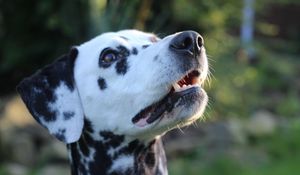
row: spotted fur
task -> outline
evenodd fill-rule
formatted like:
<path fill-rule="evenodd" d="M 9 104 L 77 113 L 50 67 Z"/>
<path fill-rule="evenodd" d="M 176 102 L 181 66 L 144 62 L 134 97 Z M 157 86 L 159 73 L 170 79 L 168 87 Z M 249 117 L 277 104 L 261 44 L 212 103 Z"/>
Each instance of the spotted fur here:
<path fill-rule="evenodd" d="M 68 149 L 72 175 L 168 175 L 165 153 L 160 138 L 164 133 L 180 124 L 189 124 L 200 117 L 207 103 L 207 96 L 203 89 L 199 88 L 189 95 L 184 95 L 171 105 L 170 99 L 163 104 L 158 102 L 166 97 L 174 83 L 183 77 L 188 71 L 196 69 L 200 72 L 200 78 L 205 79 L 208 69 L 205 50 L 201 43 L 200 49 L 191 56 L 187 56 L 187 52 L 171 50 L 171 45 L 175 43 L 174 39 L 182 37 L 180 32 L 161 39 L 152 34 L 134 30 L 124 30 L 117 32 L 104 33 L 83 44 L 73 47 L 68 53 L 24 80 L 18 85 L 17 89 L 33 117 L 55 137 L 66 144 Z M 136 125 L 134 117 L 147 113 L 160 115 L 159 119 L 144 126 Z M 152 111 L 146 109 L 155 104 L 160 105 L 161 109 Z M 199 36 L 190 31 L 188 35 Z M 104 57 L 109 53 L 109 57 Z"/>
<path fill-rule="evenodd" d="M 42 69 L 38 71 L 33 75 L 25 79 L 18 85 L 17 90 L 20 94 L 27 107 L 35 119 L 42 125 L 48 129 L 50 133 L 57 137 L 60 140 L 64 142 L 74 142 L 80 137 L 83 126 L 83 113 L 77 89 L 74 83 L 74 74 L 73 69 L 75 60 L 78 54 L 78 50 L 76 48 L 72 48 L 68 54 L 62 56 L 58 60 Z"/>
<path fill-rule="evenodd" d="M 128 142 L 124 142 L 124 135 L 116 135 L 109 131 L 101 131 L 99 134 L 102 139 L 95 140 L 93 136 L 93 130 L 89 121 L 85 119 L 85 128 L 80 138 L 77 142 L 69 144 L 67 146 L 72 164 L 72 175 L 76 175 L 83 174 L 87 175 L 102 174 L 117 175 L 122 174 L 135 175 L 148 174 L 146 175 L 155 174 L 157 175 L 166 173 L 166 167 L 161 168 L 158 164 L 166 164 L 165 154 L 160 139 L 155 139 L 149 142 L 145 143 L 137 139 Z"/>

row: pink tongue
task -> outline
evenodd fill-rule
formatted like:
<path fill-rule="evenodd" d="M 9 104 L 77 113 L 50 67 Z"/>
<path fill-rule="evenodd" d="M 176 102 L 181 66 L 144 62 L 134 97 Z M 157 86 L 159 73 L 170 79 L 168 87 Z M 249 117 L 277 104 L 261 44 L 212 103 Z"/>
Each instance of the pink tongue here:
<path fill-rule="evenodd" d="M 143 127 L 147 125 L 147 123 L 148 125 L 147 120 L 150 116 L 151 115 L 146 116 L 148 117 L 142 118 L 136 123 L 134 124 L 139 127 Z"/>

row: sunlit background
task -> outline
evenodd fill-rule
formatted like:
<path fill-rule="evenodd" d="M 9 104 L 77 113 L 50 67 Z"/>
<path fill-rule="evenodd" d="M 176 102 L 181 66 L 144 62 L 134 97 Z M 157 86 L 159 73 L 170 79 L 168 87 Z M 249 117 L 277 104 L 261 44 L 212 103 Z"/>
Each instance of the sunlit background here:
<path fill-rule="evenodd" d="M 164 141 L 168 159 L 169 175 L 283 175 L 295 175 L 300 173 L 300 48 L 300 0 L 294 0 L 189 0 L 170 0 L 166 1 L 150 0 L 47 0 L 0 0 L 0 161 L 0 175 L 63 175 L 70 174 L 68 162 L 64 145 L 53 138 L 33 121 L 15 91 L 16 84 L 24 77 L 29 75 L 67 51 L 73 45 L 77 45 L 103 32 L 131 28 L 152 32 L 161 37 L 182 30 L 194 30 L 203 35 L 209 57 L 211 76 L 205 87 L 208 92 L 210 100 L 204 119 L 187 128 L 176 130 L 166 135 Z"/>

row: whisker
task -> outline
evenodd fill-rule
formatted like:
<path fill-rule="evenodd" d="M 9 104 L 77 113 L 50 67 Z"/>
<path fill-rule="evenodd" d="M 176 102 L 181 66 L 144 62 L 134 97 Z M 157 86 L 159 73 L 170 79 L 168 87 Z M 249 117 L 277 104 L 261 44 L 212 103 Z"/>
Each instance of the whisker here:
<path fill-rule="evenodd" d="M 198 122 L 198 120 L 196 121 L 191 124 L 195 127 L 193 128 L 198 128 L 199 127 Z"/>
<path fill-rule="evenodd" d="M 176 125 L 179 130 L 182 134 L 186 134 L 184 132 L 179 125 L 178 123 L 177 125 Z"/>
<path fill-rule="evenodd" d="M 216 62 L 216 60 L 212 58 L 212 57 L 207 55 L 207 58 L 209 61 Z"/>

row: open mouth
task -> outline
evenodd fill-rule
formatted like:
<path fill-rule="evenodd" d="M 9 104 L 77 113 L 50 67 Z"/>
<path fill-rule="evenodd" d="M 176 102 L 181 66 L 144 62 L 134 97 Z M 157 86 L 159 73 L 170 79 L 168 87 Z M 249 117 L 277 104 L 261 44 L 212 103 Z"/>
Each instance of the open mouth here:
<path fill-rule="evenodd" d="M 197 70 L 192 70 L 181 79 L 172 85 L 168 94 L 163 98 L 159 101 L 145 108 L 134 117 L 133 116 L 132 121 L 136 126 L 143 127 L 154 122 L 159 119 L 161 119 L 164 113 L 167 112 L 171 112 L 175 105 L 180 99 L 196 93 L 199 93 L 199 88 L 201 88 L 201 84 L 202 82 L 199 78 L 201 73 Z"/>

